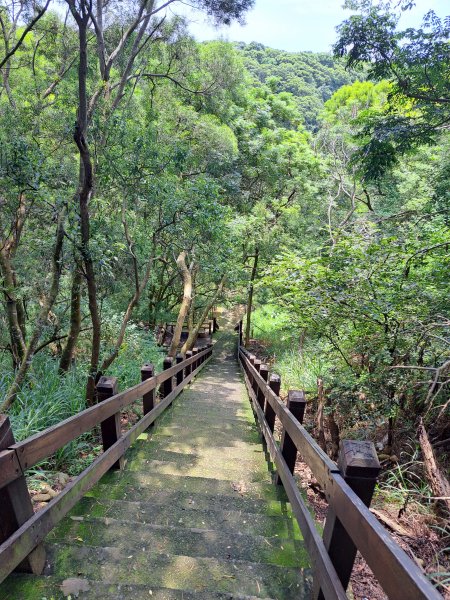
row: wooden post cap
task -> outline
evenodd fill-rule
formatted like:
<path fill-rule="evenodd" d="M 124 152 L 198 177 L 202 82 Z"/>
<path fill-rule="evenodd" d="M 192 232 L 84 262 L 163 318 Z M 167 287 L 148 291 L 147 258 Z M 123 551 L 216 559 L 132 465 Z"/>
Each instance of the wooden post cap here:
<path fill-rule="evenodd" d="M 377 477 L 381 468 L 376 452 L 374 444 L 368 441 L 342 440 L 340 446 L 338 465 L 341 470 L 344 477 L 373 478 Z"/>
<path fill-rule="evenodd" d="M 256 358 L 253 362 L 253 364 L 254 368 L 258 371 L 260 371 L 261 365 L 262 364 L 261 360 L 257 359 Z"/>
<path fill-rule="evenodd" d="M 274 373 L 270 375 L 269 380 L 269 385 L 272 390 L 273 391 L 278 395 L 279 395 L 281 386 L 281 377 L 277 374 Z"/>
<path fill-rule="evenodd" d="M 302 424 L 304 416 L 306 405 L 306 401 L 304 392 L 300 390 L 289 390 L 287 400 L 287 407 L 296 419 Z"/>
<path fill-rule="evenodd" d="M 117 378 L 109 376 L 101 376 L 96 386 L 97 393 L 105 395 L 116 395 L 118 387 L 117 384 Z"/>
<path fill-rule="evenodd" d="M 261 363 L 259 370 L 261 377 L 266 381 L 268 381 L 269 373 L 269 369 L 267 364 Z"/>
<path fill-rule="evenodd" d="M 183 361 L 184 359 L 184 358 L 183 354 L 180 353 L 176 355 L 176 363 L 179 363 Z"/>
<path fill-rule="evenodd" d="M 145 363 L 141 368 L 141 373 L 144 378 L 144 375 L 148 378 L 152 377 L 154 374 L 154 365 L 151 363 Z"/>

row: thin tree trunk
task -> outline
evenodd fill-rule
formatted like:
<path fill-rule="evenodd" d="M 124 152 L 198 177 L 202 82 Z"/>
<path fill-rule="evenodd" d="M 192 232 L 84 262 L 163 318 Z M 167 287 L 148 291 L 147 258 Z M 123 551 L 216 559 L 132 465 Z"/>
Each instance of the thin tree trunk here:
<path fill-rule="evenodd" d="M 61 272 L 61 258 L 64 236 L 64 230 L 65 210 L 59 216 L 55 244 L 52 261 L 52 280 L 48 294 L 43 299 L 40 311 L 32 334 L 26 348 L 25 354 L 14 380 L 7 392 L 3 403 L 0 407 L 0 413 L 5 412 L 13 403 L 30 367 L 43 330 L 48 318 L 49 313 L 58 295 Z"/>
<path fill-rule="evenodd" d="M 119 334 L 112 351 L 103 361 L 99 370 L 99 375 L 103 372 L 111 365 L 118 355 L 119 351 L 124 339 L 128 323 L 132 315 L 133 310 L 138 303 L 143 292 L 144 291 L 150 277 L 151 271 L 151 267 L 153 263 L 153 255 L 148 262 L 146 272 L 142 281 L 138 288 L 136 290 L 128 305 L 127 309 L 124 314 Z"/>
<path fill-rule="evenodd" d="M 4 295 L 6 306 L 6 314 L 10 338 L 10 342 L 14 368 L 17 368 L 24 358 L 26 351 L 26 347 L 21 325 L 20 327 L 18 305 L 19 301 L 16 295 L 16 288 L 13 268 L 10 257 L 5 249 L 0 249 L 0 268 L 4 284 Z"/>
<path fill-rule="evenodd" d="M 247 307 L 246 325 L 245 334 L 245 346 L 249 345 L 250 338 L 251 318 L 251 313 L 253 304 L 254 282 L 256 278 L 258 262 L 259 254 L 259 249 L 257 248 L 255 249 L 254 260 L 250 280 Z"/>
<path fill-rule="evenodd" d="M 192 273 L 186 264 L 186 251 L 181 252 L 176 261 L 178 267 L 183 281 L 183 297 L 173 335 L 172 341 L 168 352 L 168 356 L 173 357 L 175 356 L 180 342 L 183 325 L 191 304 L 192 296 Z"/>
<path fill-rule="evenodd" d="M 319 446 L 326 452 L 327 450 L 325 434 L 324 425 L 324 418 L 325 396 L 323 382 L 323 380 L 319 378 L 317 381 L 318 389 L 318 407 L 316 419 L 317 425 L 317 434 Z"/>
<path fill-rule="evenodd" d="M 194 345 L 200 329 L 203 323 L 207 318 L 210 310 L 223 290 L 225 279 L 225 275 L 223 275 L 221 280 L 214 295 L 211 300 L 206 306 L 201 316 L 198 320 L 197 325 L 191 330 L 190 328 L 188 337 L 185 343 L 181 349 L 181 353 L 184 354 L 188 351 L 192 349 Z"/>
<path fill-rule="evenodd" d="M 423 456 L 425 475 L 434 495 L 437 499 L 437 508 L 442 512 L 450 514 L 450 483 L 442 472 L 437 463 L 435 458 L 434 453 L 424 426 L 422 417 L 419 424 L 418 433 L 419 441 Z"/>
<path fill-rule="evenodd" d="M 86 389 L 86 398 L 90 406 L 94 403 L 95 389 L 100 353 L 101 331 L 101 322 L 97 298 L 97 287 L 94 266 L 89 247 L 90 239 L 90 226 L 89 203 L 92 195 L 94 182 L 92 161 L 87 140 L 88 114 L 87 89 L 88 56 L 87 41 L 87 33 L 89 17 L 85 7 L 81 14 L 77 12 L 75 5 L 71 0 L 69 6 L 78 25 L 79 37 L 78 94 L 78 116 L 74 134 L 74 140 L 79 150 L 80 162 L 80 170 L 78 194 L 80 218 L 80 229 L 81 245 L 80 249 L 84 265 L 88 294 L 88 302 L 92 325 L 92 338 L 90 367 Z"/>
<path fill-rule="evenodd" d="M 81 266 L 77 259 L 75 262 L 75 267 L 73 275 L 71 291 L 71 304 L 70 325 L 68 337 L 60 359 L 59 368 L 60 372 L 64 373 L 68 371 L 72 363 L 73 357 L 81 327 L 81 289 L 82 277 Z"/>

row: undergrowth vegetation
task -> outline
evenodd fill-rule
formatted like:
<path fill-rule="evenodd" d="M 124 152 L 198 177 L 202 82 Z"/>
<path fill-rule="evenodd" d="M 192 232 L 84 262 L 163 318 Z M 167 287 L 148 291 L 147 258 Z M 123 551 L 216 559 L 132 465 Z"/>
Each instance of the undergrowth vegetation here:
<path fill-rule="evenodd" d="M 70 370 L 63 377 L 59 371 L 57 358 L 47 353 L 43 352 L 36 355 L 33 365 L 10 411 L 9 416 L 16 441 L 20 441 L 60 422 L 78 413 L 86 408 L 85 388 L 87 364 L 86 355 L 80 353 Z M 122 345 L 117 359 L 105 374 L 117 377 L 119 392 L 140 382 L 140 367 L 147 362 L 154 363 L 156 371 L 161 370 L 162 354 L 156 345 L 152 333 L 134 324 L 130 324 L 126 339 Z M 101 448 L 97 431 L 94 430 L 80 436 L 59 450 L 50 458 L 42 462 L 30 471 L 30 475 L 43 473 L 48 470 L 64 471 L 71 475 L 77 474 L 87 467 Z M 13 378 L 14 374 L 6 357 L 0 355 L 0 394 L 4 393 Z M 119 319 L 112 317 L 105 326 L 109 336 L 112 340 L 120 323 Z"/>

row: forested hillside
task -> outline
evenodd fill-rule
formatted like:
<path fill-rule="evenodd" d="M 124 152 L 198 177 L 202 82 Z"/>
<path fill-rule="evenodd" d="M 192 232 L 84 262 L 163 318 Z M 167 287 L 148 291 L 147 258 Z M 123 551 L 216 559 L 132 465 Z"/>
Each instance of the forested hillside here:
<path fill-rule="evenodd" d="M 380 8 L 366 2 L 351 2 L 356 14 L 340 26 L 333 55 L 274 50 L 257 43 L 195 42 L 184 20 L 164 11 L 166 3 L 72 0 L 42 4 L 14 0 L 1 2 L 0 69 L 0 277 L 0 412 L 9 414 L 16 437 L 21 440 L 97 402 L 94 388 L 102 374 L 117 375 L 122 389 L 137 383 L 137 366 L 151 360 L 159 369 L 164 355 L 157 343 L 157 327 L 168 321 L 187 324 L 192 334 L 183 352 L 193 347 L 198 327 L 215 306 L 246 306 L 245 343 L 282 375 L 283 395 L 290 387 L 307 391 L 310 430 L 334 460 L 341 438 L 369 439 L 375 443 L 383 469 L 378 493 L 402 514 L 410 509 L 419 522 L 417 537 L 428 541 L 426 572 L 443 593 L 449 586 L 448 541 L 450 422 L 450 260 L 450 95 L 449 22 L 428 14 L 421 29 L 399 32 L 396 3 Z M 50 480 L 55 470 L 79 473 L 99 450 L 96 434 L 84 434 L 35 471 Z M 252 3 L 199 0 L 195 4 L 219 23 L 240 18 Z M 175 335 L 168 353 L 175 356 L 180 340 Z M 433 468 L 423 448 L 431 449 Z"/>
<path fill-rule="evenodd" d="M 244 56 L 244 64 L 257 81 L 268 86 L 273 92 L 289 92 L 294 96 L 304 123 L 307 129 L 317 129 L 318 115 L 323 109 L 323 105 L 341 86 L 352 83 L 358 76 L 356 72 L 346 69 L 343 61 L 335 58 L 329 53 L 300 52 L 296 53 L 270 48 L 256 42 L 248 44 L 240 43 L 235 45 Z M 363 70 L 359 71 L 359 78 L 363 77 Z"/>

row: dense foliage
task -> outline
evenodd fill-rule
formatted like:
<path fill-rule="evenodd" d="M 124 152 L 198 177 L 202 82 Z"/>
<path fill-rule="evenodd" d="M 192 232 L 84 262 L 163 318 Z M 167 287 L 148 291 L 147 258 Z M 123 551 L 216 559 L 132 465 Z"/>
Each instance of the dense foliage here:
<path fill-rule="evenodd" d="M 357 14 L 341 26 L 335 54 L 287 53 L 256 44 L 195 43 L 181 17 L 164 17 L 163 3 L 96 2 L 66 0 L 66 14 L 16 0 L 1 3 L 0 178 L 1 361 L 3 410 L 10 410 L 18 435 L 26 435 L 94 401 L 94 384 L 103 372 L 120 374 L 124 386 L 136 381 L 138 361 L 159 359 L 152 335 L 155 325 L 171 318 L 194 325 L 216 300 L 247 302 L 249 340 L 252 306 L 258 306 L 252 336 L 262 339 L 281 363 L 291 385 L 314 388 L 317 376 L 325 382 L 328 412 L 347 435 L 382 436 L 388 453 L 407 436 L 414 438 L 418 419 L 422 418 L 437 444 L 449 438 L 449 202 L 450 172 L 448 121 L 449 60 L 448 25 L 429 13 L 422 29 L 399 32 L 392 8 L 363 1 L 351 3 Z M 251 1 L 196 2 L 218 22 L 242 17 Z M 44 407 L 57 398 L 65 401 L 52 413 Z M 23 419 L 42 405 L 27 429 Z M 41 384 L 43 372 L 52 390 Z"/>

